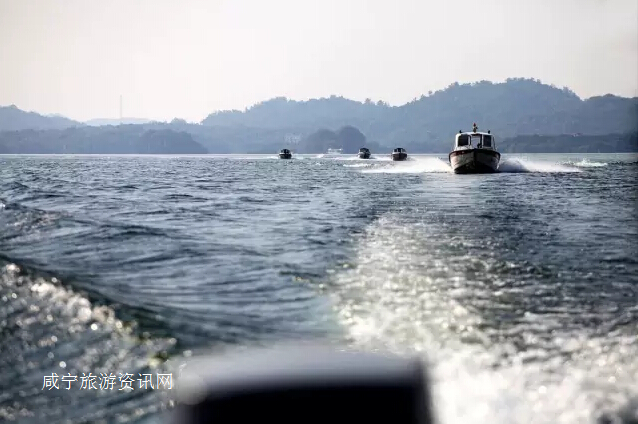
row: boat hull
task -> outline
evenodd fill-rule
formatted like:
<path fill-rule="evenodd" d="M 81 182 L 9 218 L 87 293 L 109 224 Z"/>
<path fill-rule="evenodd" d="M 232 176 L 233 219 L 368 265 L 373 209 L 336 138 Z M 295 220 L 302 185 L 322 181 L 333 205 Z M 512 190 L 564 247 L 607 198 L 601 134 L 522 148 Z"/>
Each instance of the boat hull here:
<path fill-rule="evenodd" d="M 403 161 L 407 159 L 407 153 L 396 153 L 391 154 L 392 161 Z"/>
<path fill-rule="evenodd" d="M 367 153 L 359 153 L 358 156 L 360 159 L 369 159 L 371 155 L 369 152 L 365 152 Z"/>
<path fill-rule="evenodd" d="M 490 173 L 497 172 L 498 170 L 500 159 L 500 153 L 494 150 L 482 149 L 467 149 L 465 150 L 457 150 L 450 153 L 449 156 L 450 164 L 454 173 L 460 174 L 483 173 Z"/>
<path fill-rule="evenodd" d="M 282 159 L 290 159 L 292 158 L 292 154 L 279 154 L 279 158 Z"/>

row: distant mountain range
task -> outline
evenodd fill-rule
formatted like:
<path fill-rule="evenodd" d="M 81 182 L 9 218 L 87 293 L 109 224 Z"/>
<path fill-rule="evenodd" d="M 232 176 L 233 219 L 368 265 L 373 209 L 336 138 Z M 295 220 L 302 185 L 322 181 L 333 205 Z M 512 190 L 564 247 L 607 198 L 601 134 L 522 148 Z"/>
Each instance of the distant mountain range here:
<path fill-rule="evenodd" d="M 133 118 L 111 119 L 107 118 L 103 119 L 92 119 L 85 122 L 76 121 L 57 114 L 42 115 L 35 112 L 27 112 L 20 109 L 14 105 L 8 106 L 0 106 L 0 131 L 17 131 L 25 129 L 61 129 L 73 127 L 88 126 L 122 125 L 135 124 L 144 124 L 151 123 L 151 120 L 142 118 Z"/>
<path fill-rule="evenodd" d="M 133 118 L 111 119 L 106 119 L 92 119 L 83 123 L 89 126 L 93 126 L 116 125 L 141 124 L 147 124 L 153 121 L 147 119 L 141 118 Z"/>
<path fill-rule="evenodd" d="M 44 116 L 34 112 L 27 112 L 19 109 L 14 105 L 9 106 L 0 106 L 0 131 L 17 131 L 25 129 L 60 129 L 82 125 L 82 124 L 76 121 L 57 115 Z"/>
<path fill-rule="evenodd" d="M 480 82 L 468 84 L 453 83 L 445 89 L 423 95 L 402 106 L 390 106 L 382 101 L 374 102 L 370 99 L 360 102 L 335 96 L 307 101 L 294 101 L 282 97 L 264 101 L 242 111 L 224 111 L 212 113 L 199 124 L 189 124 L 182 120 L 176 119 L 169 123 L 150 122 L 143 119 L 126 119 L 127 123 L 149 130 L 170 130 L 189 134 L 193 140 L 212 153 L 270 153 L 286 147 L 298 152 L 321 152 L 326 145 L 354 149 L 343 134 L 356 135 L 357 143 L 365 142 L 376 148 L 404 147 L 410 152 L 439 153 L 449 151 L 455 132 L 470 129 L 473 122 L 477 122 L 481 131 L 489 129 L 501 140 L 518 136 L 553 136 L 554 143 L 563 143 L 567 138 L 555 137 L 561 135 L 575 135 L 605 137 L 609 134 L 633 134 L 638 132 L 638 98 L 625 98 L 612 95 L 597 96 L 584 100 L 568 89 L 545 84 L 533 79 L 512 78 L 503 83 Z M 0 131 L 41 130 L 88 126 L 118 125 L 120 120 L 98 119 L 82 123 L 58 116 L 48 117 L 20 110 L 13 106 L 0 108 Z M 7 135 L 0 134 L 0 141 L 8 142 Z M 543 148 L 552 149 L 552 143 L 542 143 Z M 525 146 L 515 143 L 517 150 Z M 109 127 L 116 131 L 121 127 Z M 609 142 L 607 146 L 617 146 Z"/>
<path fill-rule="evenodd" d="M 597 135 L 584 135 L 580 134 L 566 135 L 523 135 L 517 136 L 503 140 L 496 148 L 503 153 L 629 153 L 638 152 L 638 132 L 632 133 Z"/>

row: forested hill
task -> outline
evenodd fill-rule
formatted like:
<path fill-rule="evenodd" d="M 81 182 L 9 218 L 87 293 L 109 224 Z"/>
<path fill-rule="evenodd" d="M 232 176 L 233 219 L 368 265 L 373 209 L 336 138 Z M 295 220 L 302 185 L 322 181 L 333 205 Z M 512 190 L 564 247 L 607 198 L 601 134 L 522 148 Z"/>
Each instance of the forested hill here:
<path fill-rule="evenodd" d="M 366 101 L 360 102 L 334 96 L 328 98 L 299 101 L 277 98 L 260 103 L 244 111 L 228 111 L 213 113 L 202 121 L 202 125 L 227 127 L 240 126 L 258 128 L 294 128 L 307 132 L 322 128 L 337 128 L 347 125 L 355 126 L 369 139 L 388 146 L 401 145 L 421 146 L 427 150 L 440 150 L 439 142 L 450 138 L 459 129 L 468 130 L 473 122 L 478 122 L 481 129 L 490 129 L 501 137 L 509 137 L 522 134 L 562 134 L 581 133 L 591 135 L 600 135 L 614 133 L 629 133 L 638 130 L 638 98 L 624 98 L 612 95 L 594 97 L 584 100 L 567 88 L 558 88 L 533 79 L 520 79 L 514 78 L 502 83 L 481 82 L 469 84 L 453 84 L 443 90 L 429 93 L 404 105 L 392 107 L 383 102 Z"/>
<path fill-rule="evenodd" d="M 82 123 L 60 116 L 46 116 L 33 112 L 24 111 L 18 108 L 14 105 L 8 106 L 0 106 L 0 131 L 15 131 L 25 129 L 60 129 L 78 126 L 82 126 Z"/>
<path fill-rule="evenodd" d="M 501 152 L 508 153 L 620 153 L 627 153 L 638 152 L 638 132 L 634 133 L 599 135 L 584 135 L 580 134 L 562 135 L 523 135 L 503 140 L 497 147 Z"/>
<path fill-rule="evenodd" d="M 140 125 L 121 125 L 117 126 L 91 127 L 90 126 L 64 129 L 7 131 L 0 132 L 0 154 L 199 154 L 208 153 L 207 149 L 193 139 L 192 135 L 182 131 L 176 131 L 169 129 L 146 129 Z"/>
<path fill-rule="evenodd" d="M 118 134 L 127 139 L 126 151 L 142 148 L 134 140 L 148 130 L 166 130 L 189 134 L 187 139 L 172 133 L 163 133 L 166 139 L 179 140 L 180 147 L 190 151 L 204 149 L 211 153 L 272 153 L 286 147 L 298 152 L 322 152 L 327 146 L 355 150 L 357 143 L 364 143 L 376 151 L 401 146 L 414 153 L 446 153 L 452 146 L 454 134 L 460 130 L 469 130 L 473 122 L 477 122 L 480 130 L 491 130 L 498 140 L 520 136 L 561 136 L 541 145 L 553 149 L 554 142 L 572 144 L 571 135 L 578 134 L 601 137 L 617 134 L 633 134 L 638 132 L 638 98 L 626 98 L 610 95 L 581 99 L 568 88 L 558 88 L 533 79 L 514 78 L 502 83 L 480 82 L 469 84 L 454 83 L 442 90 L 427 93 L 402 106 L 390 106 L 382 101 L 356 101 L 334 96 L 327 98 L 299 101 L 277 98 L 262 102 L 242 111 L 224 111 L 211 114 L 199 124 L 190 124 L 180 119 L 169 122 L 150 122 L 133 125 L 91 127 L 62 117 L 50 117 L 22 111 L 13 106 L 0 108 L 0 138 L 4 143 L 4 150 L 15 151 L 19 142 L 21 151 L 49 150 L 48 139 L 56 146 L 61 137 L 71 137 L 75 149 L 112 150 L 118 143 L 100 147 L 101 140 L 111 140 Z M 58 132 L 61 128 L 77 127 L 73 132 Z M 172 141 L 161 149 L 172 150 L 175 145 Z M 594 138 L 583 138 L 582 143 L 593 143 Z M 14 134 L 2 134 L 2 131 L 21 131 Z M 99 125 L 100 121 L 89 121 L 89 125 Z M 510 148 L 519 149 L 522 144 L 516 143 Z M 98 137 L 88 142 L 90 136 Z M 152 149 L 161 148 L 156 143 Z M 34 133 L 34 129 L 46 131 Z"/>

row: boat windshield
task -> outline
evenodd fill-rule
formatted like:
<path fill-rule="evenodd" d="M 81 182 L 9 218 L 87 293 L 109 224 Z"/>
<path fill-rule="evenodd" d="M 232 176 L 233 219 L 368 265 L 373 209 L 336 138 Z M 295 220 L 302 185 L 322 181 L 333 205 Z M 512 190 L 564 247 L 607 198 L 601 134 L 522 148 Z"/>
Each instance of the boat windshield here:
<path fill-rule="evenodd" d="M 490 135 L 484 135 L 483 138 L 483 147 L 493 147 L 492 142 L 492 136 Z"/>
<path fill-rule="evenodd" d="M 458 136 L 457 143 L 458 146 L 466 146 L 470 144 L 470 139 L 469 135 L 465 134 L 462 134 Z"/>

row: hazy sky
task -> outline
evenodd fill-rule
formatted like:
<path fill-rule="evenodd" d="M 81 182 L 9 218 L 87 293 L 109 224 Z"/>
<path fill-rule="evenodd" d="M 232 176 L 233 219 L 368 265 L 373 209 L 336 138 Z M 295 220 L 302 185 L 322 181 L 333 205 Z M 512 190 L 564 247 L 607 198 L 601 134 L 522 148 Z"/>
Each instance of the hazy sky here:
<path fill-rule="evenodd" d="M 119 117 L 119 95 L 123 96 L 123 116 L 167 120 L 178 117 L 197 122 L 215 110 L 246 107 L 271 97 L 284 96 L 299 100 L 335 94 L 362 101 L 367 97 L 397 105 L 456 81 L 461 83 L 481 80 L 502 81 L 508 77 L 532 77 L 561 87 L 568 86 L 583 98 L 607 93 L 638 97 L 638 0 L 258 0 L 107 0 L 0 0 L 0 105 L 16 104 L 20 108 L 45 113 L 59 113 L 77 120 Z"/>

